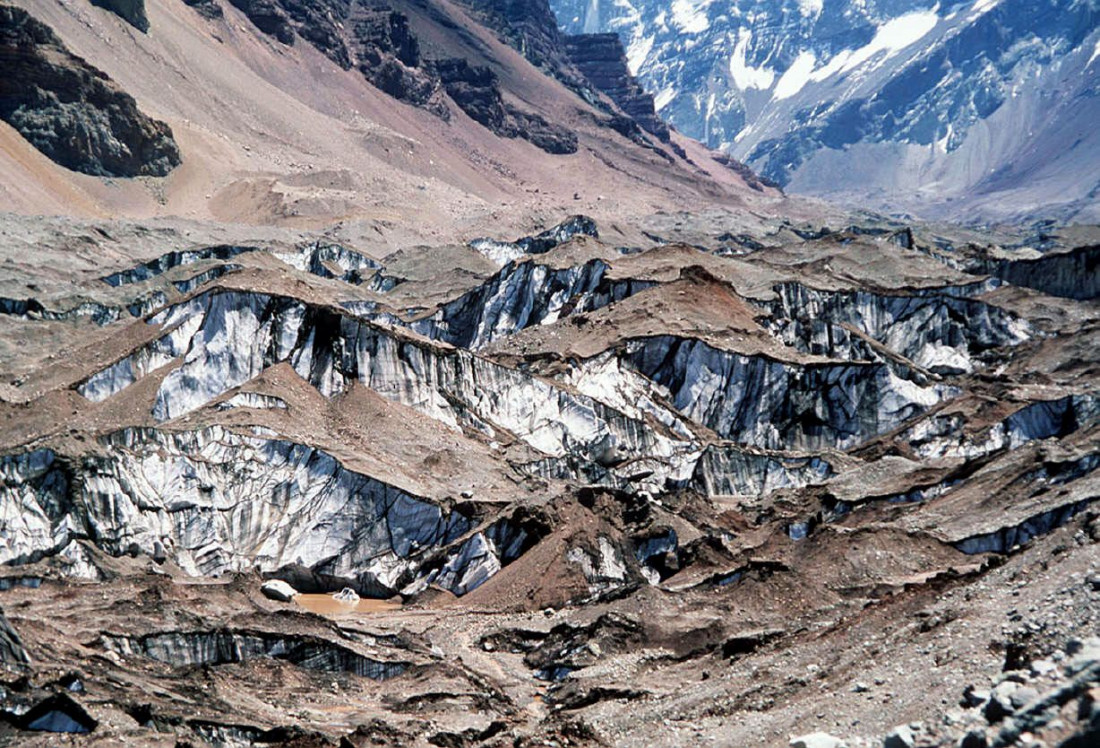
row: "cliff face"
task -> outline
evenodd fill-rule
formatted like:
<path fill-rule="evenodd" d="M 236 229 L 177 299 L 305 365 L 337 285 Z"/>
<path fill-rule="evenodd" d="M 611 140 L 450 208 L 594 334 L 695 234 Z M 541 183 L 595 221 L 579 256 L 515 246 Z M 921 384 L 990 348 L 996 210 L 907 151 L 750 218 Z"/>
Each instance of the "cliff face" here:
<path fill-rule="evenodd" d="M 466 4 L 479 13 L 489 26 L 501 34 L 530 61 L 537 66 L 558 71 L 565 59 L 563 36 L 557 26 L 557 20 L 547 0 L 466 0 Z"/>
<path fill-rule="evenodd" d="M 466 0 L 466 4 L 481 20 L 530 61 L 579 92 L 592 88 L 607 95 L 621 111 L 643 129 L 664 142 L 670 141 L 668 127 L 656 114 L 653 99 L 630 73 L 622 45 L 617 36 L 610 34 L 567 36 L 559 30 L 556 17 L 547 0 Z M 634 124 L 622 118 L 618 112 L 612 112 L 614 116 L 608 125 L 627 137 L 644 140 Z"/>
<path fill-rule="evenodd" d="M 121 90 L 103 73 L 69 52 L 53 31 L 20 8 L 0 5 L 0 117 L 52 160 L 72 170 L 99 176 L 164 176 L 181 161 L 170 127 L 141 113 L 133 98 Z"/>
<path fill-rule="evenodd" d="M 143 32 L 148 32 L 149 24 L 145 9 L 144 0 L 93 0 L 93 4 L 110 11 L 118 16 L 134 27 Z"/>
<path fill-rule="evenodd" d="M 653 96 L 645 91 L 630 72 L 624 48 L 618 36 L 614 34 L 582 34 L 566 37 L 566 46 L 570 60 L 584 75 L 591 84 L 611 98 L 620 108 L 643 128 L 666 143 L 670 137 L 668 127 L 656 113 Z"/>

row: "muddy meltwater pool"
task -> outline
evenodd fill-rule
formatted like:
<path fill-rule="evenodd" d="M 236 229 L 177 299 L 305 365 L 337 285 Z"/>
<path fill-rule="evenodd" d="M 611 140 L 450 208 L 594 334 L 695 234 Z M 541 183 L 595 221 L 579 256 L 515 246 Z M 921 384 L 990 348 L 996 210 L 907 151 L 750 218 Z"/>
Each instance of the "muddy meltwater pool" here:
<path fill-rule="evenodd" d="M 361 598 L 354 602 L 343 601 L 335 598 L 330 594 L 299 594 L 294 597 L 294 602 L 301 607 L 311 612 L 324 615 L 356 615 L 387 612 L 400 609 L 401 603 L 378 599 Z"/>

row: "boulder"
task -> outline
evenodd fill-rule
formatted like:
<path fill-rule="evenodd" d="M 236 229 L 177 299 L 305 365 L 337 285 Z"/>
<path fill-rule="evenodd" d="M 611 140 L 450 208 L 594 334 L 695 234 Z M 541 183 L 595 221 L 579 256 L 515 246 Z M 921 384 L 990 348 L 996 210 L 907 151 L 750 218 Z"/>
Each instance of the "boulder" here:
<path fill-rule="evenodd" d="M 980 728 L 972 728 L 959 741 L 959 748 L 986 748 L 989 744 L 987 736 L 984 730 Z"/>
<path fill-rule="evenodd" d="M 847 748 L 846 743 L 841 739 L 823 732 L 817 732 L 794 738 L 789 743 L 790 748 Z"/>
<path fill-rule="evenodd" d="M 885 738 L 883 742 L 883 748 L 914 748 L 915 744 L 915 739 L 912 730 L 906 725 L 899 725 L 892 730 Z"/>
<path fill-rule="evenodd" d="M 988 722 L 995 723 L 1014 713 L 1016 709 L 1012 697 L 1019 688 L 1019 684 L 1012 681 L 1004 681 L 994 688 L 983 712 Z"/>
<path fill-rule="evenodd" d="M 281 602 L 290 602 L 300 593 L 285 581 L 276 579 L 265 582 L 261 587 L 261 592 L 267 598 Z"/>
<path fill-rule="evenodd" d="M 149 23 L 145 8 L 144 0 L 92 0 L 92 4 L 105 9 L 115 14 L 135 28 L 143 32 L 149 32 Z"/>
<path fill-rule="evenodd" d="M 30 661 L 18 634 L 10 624 L 0 609 L 0 667 L 19 671 L 23 671 L 28 668 Z"/>
<path fill-rule="evenodd" d="M 1067 667 L 1067 672 L 1071 675 L 1087 670 L 1100 660 L 1100 637 L 1090 637 L 1083 640 L 1076 639 L 1069 642 L 1065 651 L 1070 657 Z"/>
<path fill-rule="evenodd" d="M 1028 686 L 1022 686 L 1012 693 L 1009 699 L 1013 707 L 1017 710 L 1022 708 L 1039 697 L 1039 693 L 1035 688 Z"/>
<path fill-rule="evenodd" d="M 990 691 L 986 689 L 980 689 L 976 688 L 972 685 L 968 685 L 963 694 L 962 705 L 968 707 L 979 707 L 986 703 L 990 697 Z"/>

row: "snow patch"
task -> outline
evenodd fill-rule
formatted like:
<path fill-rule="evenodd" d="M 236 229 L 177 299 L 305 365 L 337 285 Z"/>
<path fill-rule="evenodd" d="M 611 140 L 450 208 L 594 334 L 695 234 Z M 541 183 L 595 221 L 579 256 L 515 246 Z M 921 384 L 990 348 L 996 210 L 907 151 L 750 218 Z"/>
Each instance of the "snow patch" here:
<path fill-rule="evenodd" d="M 584 17 L 584 33 L 589 34 L 600 32 L 599 25 L 599 4 L 598 0 L 589 0 L 589 2 Z"/>
<path fill-rule="evenodd" d="M 819 83 L 835 74 L 849 72 L 877 57 L 880 64 L 896 54 L 918 42 L 935 28 L 940 21 L 935 9 L 926 11 L 918 11 L 901 16 L 890 21 L 878 29 L 874 38 L 865 46 L 857 50 L 842 50 L 826 65 L 812 74 L 809 79 Z"/>
<path fill-rule="evenodd" d="M 1094 61 L 1100 56 L 1100 39 L 1098 39 L 1095 45 L 1094 50 L 1088 62 L 1085 67 L 1087 68 L 1091 66 Z"/>
<path fill-rule="evenodd" d="M 730 61 L 730 74 L 738 88 L 745 90 L 752 88 L 763 90 L 771 88 L 775 78 L 775 74 L 773 70 L 766 68 L 755 68 L 747 64 L 746 59 L 748 47 L 752 39 L 752 31 L 743 28 L 738 34 L 738 41 Z"/>
<path fill-rule="evenodd" d="M 712 0 L 672 0 L 671 11 L 673 24 L 686 34 L 698 34 L 706 31 L 710 27 L 706 12 Z"/>
<path fill-rule="evenodd" d="M 802 16 L 806 18 L 814 17 L 820 14 L 823 10 L 824 0 L 798 0 L 799 10 Z"/>
<path fill-rule="evenodd" d="M 626 51 L 628 64 L 628 67 L 632 75 L 638 75 L 639 70 L 648 57 L 654 45 L 655 40 L 655 36 L 651 35 L 644 37 L 635 37 L 631 42 Z"/>
<path fill-rule="evenodd" d="M 816 56 L 811 51 L 802 51 L 776 84 L 773 99 L 780 100 L 788 98 L 798 93 L 811 78 L 816 62 Z"/>
<path fill-rule="evenodd" d="M 970 11 L 975 14 L 973 17 L 979 16 L 991 10 L 1000 4 L 1000 0 L 976 0 Z"/>
<path fill-rule="evenodd" d="M 656 110 L 659 111 L 665 108 L 676 96 L 676 90 L 672 87 L 667 87 L 658 93 L 654 98 L 654 105 Z"/>

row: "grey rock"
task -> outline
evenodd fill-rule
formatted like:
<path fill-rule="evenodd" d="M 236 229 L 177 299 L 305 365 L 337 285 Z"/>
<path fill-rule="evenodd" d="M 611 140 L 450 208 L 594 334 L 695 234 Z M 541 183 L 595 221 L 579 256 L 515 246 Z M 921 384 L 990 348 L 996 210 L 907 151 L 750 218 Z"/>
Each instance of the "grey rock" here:
<path fill-rule="evenodd" d="M 790 748 L 847 748 L 847 744 L 841 739 L 824 732 L 816 732 L 791 739 L 789 743 Z"/>
<path fill-rule="evenodd" d="M 978 728 L 971 728 L 959 741 L 958 748 L 988 748 L 989 744 L 988 738 L 984 729 Z"/>
<path fill-rule="evenodd" d="M 10 124 L 31 144 L 52 160 L 64 167 L 92 175 L 121 177 L 164 176 L 180 163 L 180 155 L 168 125 L 150 118 L 139 111 L 135 101 L 103 73 L 69 51 L 52 30 L 22 9 L 5 5 L 0 7 L 0 57 L 5 60 L 5 74 L 0 77 L 0 118 Z"/>
<path fill-rule="evenodd" d="M 883 748 L 914 748 L 915 744 L 915 740 L 912 729 L 907 725 L 899 725 L 892 730 L 885 738 L 883 742 Z"/>
<path fill-rule="evenodd" d="M 270 599 L 282 602 L 291 602 L 295 596 L 299 594 L 293 587 L 283 580 L 270 580 L 261 585 L 261 592 Z"/>
<path fill-rule="evenodd" d="M 1039 697 L 1039 693 L 1035 688 L 1028 686 L 1022 686 L 1010 695 L 1010 701 L 1014 709 L 1019 709 Z"/>
<path fill-rule="evenodd" d="M 18 671 L 25 671 L 31 663 L 18 634 L 0 609 L 0 667 Z"/>
<path fill-rule="evenodd" d="M 986 703 L 990 697 L 990 691 L 986 689 L 976 689 L 973 685 L 969 685 L 964 691 L 962 701 L 963 705 L 970 707 L 978 707 Z"/>
<path fill-rule="evenodd" d="M 1019 688 L 1018 684 L 1012 681 L 1004 681 L 994 688 L 984 710 L 984 715 L 990 723 L 995 723 L 1014 713 L 1016 707 L 1012 701 L 1012 697 Z"/>
<path fill-rule="evenodd" d="M 1057 664 L 1050 660 L 1042 659 L 1031 662 L 1030 671 L 1032 677 L 1040 677 L 1045 676 L 1058 670 Z"/>
<path fill-rule="evenodd" d="M 1067 644 L 1066 652 L 1069 656 L 1067 666 L 1067 672 L 1072 675 L 1090 668 L 1100 661 L 1100 637 L 1091 637 L 1083 640 L 1073 640 Z"/>

